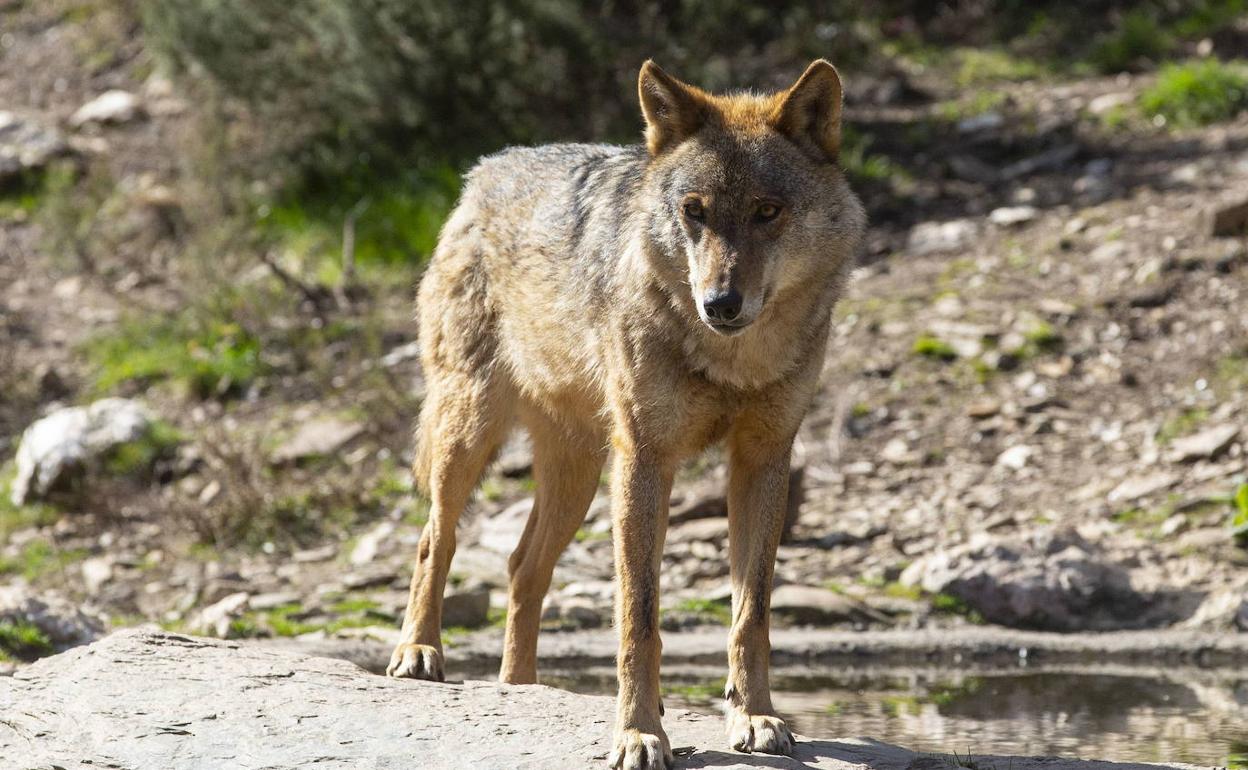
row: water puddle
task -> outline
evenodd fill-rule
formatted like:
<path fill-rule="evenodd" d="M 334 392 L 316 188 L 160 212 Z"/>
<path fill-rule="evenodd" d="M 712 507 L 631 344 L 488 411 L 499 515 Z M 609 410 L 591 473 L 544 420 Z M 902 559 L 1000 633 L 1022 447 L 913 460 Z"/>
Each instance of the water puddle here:
<path fill-rule="evenodd" d="M 1122 669 L 985 670 L 976 672 L 918 669 L 831 669 L 773 672 L 773 700 L 778 710 L 803 734 L 822 736 L 866 736 L 921 751 L 960 755 L 1056 755 L 1119 761 L 1180 762 L 1248 769 L 1248 671 L 1212 671 L 1201 669 Z M 665 704 L 717 715 L 723 687 L 722 668 L 664 670 Z M 577 692 L 609 695 L 615 692 L 614 669 L 543 673 L 542 682 Z"/>

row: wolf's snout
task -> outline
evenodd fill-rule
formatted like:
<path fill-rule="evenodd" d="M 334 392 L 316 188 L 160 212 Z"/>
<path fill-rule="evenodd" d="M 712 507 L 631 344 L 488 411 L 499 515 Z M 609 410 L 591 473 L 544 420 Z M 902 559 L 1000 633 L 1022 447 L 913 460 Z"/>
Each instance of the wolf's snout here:
<path fill-rule="evenodd" d="M 725 290 L 708 292 L 703 298 L 702 307 L 708 319 L 714 323 L 731 323 L 736 322 L 741 313 L 743 302 L 742 294 L 734 288 L 729 288 Z"/>

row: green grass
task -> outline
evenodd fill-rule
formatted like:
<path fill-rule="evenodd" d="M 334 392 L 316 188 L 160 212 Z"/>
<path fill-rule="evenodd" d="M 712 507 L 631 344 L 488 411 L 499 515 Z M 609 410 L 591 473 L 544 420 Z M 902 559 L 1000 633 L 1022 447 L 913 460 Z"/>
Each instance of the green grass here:
<path fill-rule="evenodd" d="M 973 624 L 983 624 L 985 621 L 982 615 L 976 610 L 970 607 L 965 601 L 958 597 L 947 593 L 936 593 L 929 598 L 934 612 L 949 615 L 956 615 L 964 617 Z"/>
<path fill-rule="evenodd" d="M 962 48 L 954 52 L 956 67 L 955 82 L 962 87 L 991 83 L 1027 80 L 1038 78 L 1045 73 L 1045 68 L 1034 60 L 1016 55 L 1006 50 L 998 48 Z"/>
<path fill-rule="evenodd" d="M 666 685 L 661 689 L 665 695 L 670 695 L 694 702 L 714 702 L 723 698 L 726 685 L 726 679 L 722 679 L 679 685 Z"/>
<path fill-rule="evenodd" d="M 1059 348 L 1062 343 L 1062 336 L 1049 322 L 1038 320 L 1027 328 L 1024 334 L 1024 338 L 1037 349 L 1043 351 L 1050 351 Z"/>
<path fill-rule="evenodd" d="M 7 621 L 0 621 L 0 654 L 13 659 L 24 660 L 31 660 L 48 655 L 54 651 L 50 640 L 36 625 L 23 621 Z"/>
<path fill-rule="evenodd" d="M 167 380 L 179 383 L 195 396 L 202 398 L 239 393 L 265 371 L 259 339 L 235 323 L 199 320 L 188 314 L 171 318 L 160 316 L 130 318 L 85 345 L 84 351 L 96 370 L 95 388 L 99 393 L 111 392 L 124 383 L 145 384 Z"/>
<path fill-rule="evenodd" d="M 344 224 L 348 217 L 355 215 L 355 259 L 359 265 L 388 265 L 424 262 L 432 252 L 441 226 L 458 196 L 460 181 L 458 173 L 448 165 L 429 172 L 393 179 L 351 178 L 313 181 L 299 187 L 276 202 L 258 206 L 257 216 L 262 234 L 302 257 L 323 266 L 318 278 L 330 284 L 339 278 Z"/>
<path fill-rule="evenodd" d="M 71 564 L 80 561 L 88 555 L 87 551 L 80 549 L 59 550 L 45 540 L 37 539 L 29 542 L 23 546 L 16 557 L 0 557 L 0 575 L 20 575 L 30 582 L 34 582 L 51 573 L 61 571 Z"/>
<path fill-rule="evenodd" d="M 16 179 L 12 180 L 0 188 L 0 221 L 7 220 L 22 222 L 28 220 L 37 210 L 42 202 L 47 183 L 47 172 L 28 171 L 18 175 Z"/>
<path fill-rule="evenodd" d="M 58 520 L 60 513 L 54 506 L 41 503 L 14 505 L 11 499 L 11 491 L 12 483 L 16 476 L 16 465 L 11 460 L 0 467 L 0 543 L 5 543 L 13 532 L 30 527 L 42 527 L 52 525 Z"/>
<path fill-rule="evenodd" d="M 1229 753 L 1225 763 L 1228 770 L 1248 770 L 1248 741 L 1232 741 L 1229 747 Z"/>
<path fill-rule="evenodd" d="M 113 476 L 132 476 L 148 473 L 156 461 L 164 457 L 168 457 L 185 438 L 175 427 L 161 420 L 157 420 L 150 424 L 146 433 L 137 440 L 125 443 L 111 449 L 104 458 L 105 469 Z"/>
<path fill-rule="evenodd" d="M 912 352 L 920 356 L 944 362 L 951 362 L 958 357 L 957 352 L 950 344 L 930 334 L 925 333 L 919 336 L 915 341 L 912 347 Z"/>
<path fill-rule="evenodd" d="M 1236 490 L 1233 496 L 1234 512 L 1231 519 L 1232 535 L 1240 545 L 1248 546 L 1248 483 L 1242 483 Z"/>
<path fill-rule="evenodd" d="M 673 611 L 694 614 L 714 623 L 727 626 L 731 624 L 731 608 L 723 603 L 707 599 L 692 598 L 683 600 L 670 609 Z"/>
<path fill-rule="evenodd" d="M 1155 84 L 1140 95 L 1139 106 L 1148 116 L 1162 116 L 1168 124 L 1182 127 L 1201 126 L 1231 119 L 1248 106 L 1248 69 L 1243 62 L 1224 63 L 1211 59 L 1167 65 L 1161 71 Z"/>
<path fill-rule="evenodd" d="M 852 180 L 859 182 L 884 182 L 895 180 L 903 183 L 909 179 L 908 173 L 887 155 L 871 152 L 870 147 L 875 142 L 871 135 L 846 128 L 843 133 L 839 162 L 840 166 Z"/>
<path fill-rule="evenodd" d="M 1193 432 L 1209 418 L 1209 411 L 1204 408 L 1188 408 L 1179 414 L 1168 418 L 1158 430 L 1155 439 L 1159 445 L 1167 445 L 1176 439 Z"/>

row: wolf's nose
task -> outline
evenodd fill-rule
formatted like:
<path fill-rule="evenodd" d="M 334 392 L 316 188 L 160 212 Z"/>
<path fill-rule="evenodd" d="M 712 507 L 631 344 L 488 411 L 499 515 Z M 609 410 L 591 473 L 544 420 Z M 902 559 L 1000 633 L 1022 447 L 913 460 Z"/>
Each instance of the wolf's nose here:
<path fill-rule="evenodd" d="M 703 308 L 707 316 L 711 321 L 720 322 L 731 322 L 738 318 L 742 308 L 743 299 L 741 294 L 734 287 L 723 291 L 712 291 L 703 296 Z"/>

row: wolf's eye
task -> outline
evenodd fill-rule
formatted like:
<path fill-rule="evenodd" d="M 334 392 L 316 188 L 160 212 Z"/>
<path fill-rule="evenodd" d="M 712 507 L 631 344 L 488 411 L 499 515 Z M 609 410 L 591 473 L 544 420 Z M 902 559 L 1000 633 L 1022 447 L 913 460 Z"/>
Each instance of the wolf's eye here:
<path fill-rule="evenodd" d="M 763 203 L 756 209 L 755 216 L 756 220 L 762 222 L 768 222 L 776 218 L 780 212 L 780 208 L 776 204 L 770 203 Z"/>
<path fill-rule="evenodd" d="M 686 217 L 695 221 L 703 221 L 705 217 L 705 211 L 702 203 L 697 200 L 689 200 L 684 203 L 683 208 L 683 212 Z"/>

